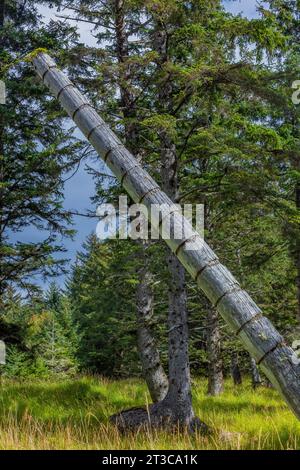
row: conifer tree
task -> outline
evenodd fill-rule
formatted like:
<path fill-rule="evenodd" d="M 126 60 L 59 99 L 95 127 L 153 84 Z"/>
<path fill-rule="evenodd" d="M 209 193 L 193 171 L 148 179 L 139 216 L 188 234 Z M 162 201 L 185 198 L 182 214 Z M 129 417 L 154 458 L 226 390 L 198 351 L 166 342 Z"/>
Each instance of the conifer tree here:
<path fill-rule="evenodd" d="M 1 105 L 0 128 L 1 186 L 0 254 L 1 258 L 0 290 L 2 295 L 9 284 L 18 285 L 24 289 L 31 287 L 35 275 L 55 274 L 62 261 L 62 256 L 54 258 L 54 253 L 64 252 L 58 237 L 68 237 L 73 233 L 69 225 L 72 216 L 63 208 L 62 199 L 63 184 L 68 173 L 82 157 L 83 146 L 64 125 L 64 116 L 54 100 L 50 99 L 36 79 L 30 65 L 22 60 L 26 54 L 39 47 L 44 47 L 54 51 L 63 50 L 77 38 L 74 30 L 60 24 L 51 23 L 48 27 L 42 24 L 41 18 L 37 11 L 39 3 L 34 1 L 23 2 L 3 0 L 1 4 L 0 17 L 0 79 L 5 82 L 7 91 L 6 104 Z M 36 241 L 23 242 L 27 229 L 36 230 Z"/>
<path fill-rule="evenodd" d="M 138 280 L 136 276 L 136 247 L 130 243 L 123 241 L 105 242 L 101 243 L 95 236 L 90 236 L 84 246 L 84 250 L 79 253 L 68 284 L 68 293 L 74 318 L 80 338 L 77 355 L 82 369 L 113 377 L 128 377 L 136 375 L 140 372 L 137 358 L 135 308 L 136 304 L 135 291 Z"/>

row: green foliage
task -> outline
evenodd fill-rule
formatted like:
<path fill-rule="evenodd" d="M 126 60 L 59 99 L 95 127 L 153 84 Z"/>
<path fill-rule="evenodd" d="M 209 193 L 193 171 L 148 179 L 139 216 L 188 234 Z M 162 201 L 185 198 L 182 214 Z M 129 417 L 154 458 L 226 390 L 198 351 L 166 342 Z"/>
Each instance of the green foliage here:
<path fill-rule="evenodd" d="M 176 119 L 174 116 L 166 115 L 156 115 L 149 118 L 147 118 L 143 120 L 141 124 L 146 127 L 154 131 L 159 135 L 162 131 L 163 132 L 167 133 L 170 138 L 176 138 Z"/>
<path fill-rule="evenodd" d="M 134 304 L 136 277 L 134 262 L 135 247 L 125 242 L 100 243 L 94 237 L 90 237 L 83 253 L 79 253 L 68 287 L 74 318 L 81 336 L 79 345 L 78 356 L 82 368 L 110 376 L 129 376 L 134 375 L 140 370 L 136 348 L 136 330 Z"/>
<path fill-rule="evenodd" d="M 1 316 L 1 323 L 0 334 L 7 344 L 7 364 L 1 367 L 1 372 L 4 376 L 25 378 L 29 376 L 44 377 L 52 375 L 67 376 L 74 375 L 77 369 L 76 353 L 78 345 L 79 336 L 73 321 L 69 300 L 53 283 L 44 298 L 38 295 L 27 302 L 23 300 L 11 291 L 9 296 L 5 297 L 4 310 Z"/>
<path fill-rule="evenodd" d="M 12 345 L 7 348 L 7 362 L 5 366 L 2 366 L 2 373 L 4 377 L 16 379 L 32 379 L 38 377 L 41 379 L 49 376 L 49 371 L 43 359 L 39 357 L 34 358 L 32 355 L 27 352 L 21 351 L 16 345 Z"/>
<path fill-rule="evenodd" d="M 52 53 L 56 48 L 63 49 L 75 39 L 74 30 L 67 27 L 43 26 L 37 9 L 42 2 L 29 1 L 24 4 L 3 0 L 4 17 L 0 22 L 0 39 L 1 43 L 0 62 L 0 79 L 5 81 L 7 93 L 6 105 L 0 105 L 1 219 L 1 241 L 0 245 L 1 265 L 0 289 L 2 294 L 7 287 L 12 284 L 21 288 L 31 290 L 34 285 L 34 275 L 56 274 L 63 267 L 64 261 L 61 256 L 55 258 L 54 253 L 64 252 L 60 237 L 69 238 L 73 232 L 69 226 L 71 219 L 69 212 L 63 208 L 62 197 L 65 176 L 82 158 L 83 145 L 74 138 L 72 129 L 68 130 L 65 125 L 65 116 L 55 100 L 49 98 L 29 63 L 19 61 L 28 53 L 39 48 L 48 48 Z M 35 242 L 24 242 L 23 232 L 28 227 L 35 227 L 39 233 Z"/>

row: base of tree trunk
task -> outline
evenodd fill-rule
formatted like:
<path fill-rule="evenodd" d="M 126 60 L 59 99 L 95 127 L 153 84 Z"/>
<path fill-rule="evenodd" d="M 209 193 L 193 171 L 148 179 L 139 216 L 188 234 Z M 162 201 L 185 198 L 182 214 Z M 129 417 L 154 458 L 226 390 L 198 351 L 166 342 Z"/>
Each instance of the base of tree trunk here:
<path fill-rule="evenodd" d="M 271 388 L 271 389 L 275 387 L 273 385 L 266 377 L 263 383 L 263 385 L 267 388 Z"/>
<path fill-rule="evenodd" d="M 213 431 L 197 417 L 192 418 L 189 423 L 185 424 L 180 423 L 173 410 L 163 401 L 160 402 L 152 404 L 148 407 L 132 408 L 121 412 L 110 417 L 110 422 L 116 425 L 120 432 L 132 432 L 143 429 L 148 429 L 150 428 L 171 430 L 180 428 L 185 429 L 189 432 L 198 432 L 203 435 L 209 435 Z"/>
<path fill-rule="evenodd" d="M 210 377 L 209 379 L 208 386 L 207 395 L 215 397 L 221 395 L 223 392 L 224 391 L 223 380 L 222 375 L 221 378 L 216 377 L 214 380 Z"/>

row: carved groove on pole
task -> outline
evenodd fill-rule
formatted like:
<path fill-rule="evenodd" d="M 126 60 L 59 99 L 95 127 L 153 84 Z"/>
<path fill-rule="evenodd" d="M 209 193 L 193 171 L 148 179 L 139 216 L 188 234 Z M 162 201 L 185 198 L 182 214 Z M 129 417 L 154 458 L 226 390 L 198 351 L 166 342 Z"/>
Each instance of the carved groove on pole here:
<path fill-rule="evenodd" d="M 97 130 L 99 128 L 103 127 L 103 124 L 101 123 L 99 124 L 98 124 L 92 128 L 89 132 L 87 136 L 87 140 L 90 140 L 91 136 L 95 130 Z"/>
<path fill-rule="evenodd" d="M 111 147 L 107 152 L 104 157 L 104 161 L 106 162 L 109 155 L 114 152 L 114 151 L 118 149 L 122 149 L 124 147 L 122 143 L 117 143 L 117 144 Z M 105 126 L 101 126 L 100 124 L 100 128 Z"/>
<path fill-rule="evenodd" d="M 197 240 L 198 236 L 197 234 L 194 235 L 184 240 L 179 244 L 175 251 L 175 255 L 177 256 L 180 250 L 180 249 L 184 247 L 186 243 L 189 243 Z"/>
<path fill-rule="evenodd" d="M 236 335 L 238 336 L 246 326 L 252 322 L 253 322 L 262 317 L 263 317 L 262 311 L 258 313 L 253 316 L 253 317 L 248 320 L 236 331 Z"/>
<path fill-rule="evenodd" d="M 244 290 L 237 284 L 236 287 L 234 287 L 230 289 L 223 293 L 215 303 L 214 306 L 214 308 L 217 308 L 220 303 L 227 295 L 242 291 Z"/>
<path fill-rule="evenodd" d="M 71 87 L 75 88 L 74 84 L 73 83 L 69 83 L 62 88 L 61 89 L 57 95 L 56 98 L 59 99 L 61 95 L 66 88 Z"/>
<path fill-rule="evenodd" d="M 219 264 L 220 264 L 220 260 L 217 258 L 211 261 L 205 266 L 200 269 L 196 274 L 195 278 L 194 279 L 197 283 L 198 279 L 201 275 L 207 268 L 215 266 Z"/>
<path fill-rule="evenodd" d="M 72 116 L 72 120 L 74 120 L 77 113 L 82 109 L 86 107 L 88 107 L 94 109 L 92 105 L 89 103 L 87 102 L 82 104 L 73 112 Z"/>
<path fill-rule="evenodd" d="M 112 148 L 110 149 L 108 149 L 108 150 L 104 156 L 103 159 L 105 163 L 106 163 L 106 162 L 108 158 L 108 157 L 113 150 Z"/>
<path fill-rule="evenodd" d="M 126 171 L 122 176 L 120 180 L 121 185 L 123 185 L 124 179 L 129 175 L 131 171 L 135 169 L 140 167 L 140 165 L 138 164 L 136 164 L 134 165 L 127 170 Z"/>
<path fill-rule="evenodd" d="M 163 222 L 167 217 L 172 217 L 170 216 L 177 213 L 180 214 L 179 210 L 176 208 L 175 208 L 165 215 L 161 217 L 158 224 L 158 228 L 160 228 Z"/>
<path fill-rule="evenodd" d="M 55 65 L 51 65 L 53 66 L 48 67 L 45 71 L 42 76 L 42 80 L 44 81 L 44 79 L 47 74 L 47 73 L 51 71 L 51 69 L 55 69 L 56 68 L 57 70 L 57 66 Z"/>
<path fill-rule="evenodd" d="M 161 192 L 161 189 L 159 187 L 155 187 L 153 188 L 152 188 L 148 191 L 139 199 L 138 203 L 141 204 L 145 197 L 149 195 L 150 194 L 157 192 Z"/>
<path fill-rule="evenodd" d="M 283 341 L 279 341 L 278 343 L 269 350 L 257 361 L 257 365 L 260 365 L 266 358 L 270 353 L 274 352 L 277 348 L 281 347 L 285 347 L 286 345 L 287 344 Z"/>

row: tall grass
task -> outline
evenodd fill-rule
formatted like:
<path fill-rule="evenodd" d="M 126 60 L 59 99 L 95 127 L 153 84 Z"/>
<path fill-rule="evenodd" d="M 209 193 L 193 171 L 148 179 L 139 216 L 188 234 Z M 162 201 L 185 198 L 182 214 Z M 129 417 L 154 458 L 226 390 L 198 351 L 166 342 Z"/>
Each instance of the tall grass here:
<path fill-rule="evenodd" d="M 18 382 L 4 380 L 0 381 L 0 449 L 163 449 L 300 449 L 300 424 L 274 390 L 265 388 L 253 391 L 249 383 L 239 387 L 233 387 L 230 382 L 226 382 L 225 392 L 221 397 L 213 398 L 206 395 L 206 380 L 196 380 L 193 384 L 194 405 L 196 412 L 201 419 L 217 430 L 228 431 L 228 437 L 215 435 L 207 438 L 198 435 L 192 436 L 178 432 L 170 433 L 154 431 L 141 432 L 123 436 L 107 421 L 110 415 L 122 409 L 149 403 L 149 397 L 143 383 L 135 380 L 110 381 L 99 378 L 84 377 L 71 381 L 50 381 Z"/>

